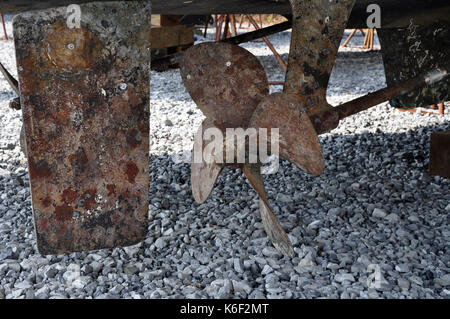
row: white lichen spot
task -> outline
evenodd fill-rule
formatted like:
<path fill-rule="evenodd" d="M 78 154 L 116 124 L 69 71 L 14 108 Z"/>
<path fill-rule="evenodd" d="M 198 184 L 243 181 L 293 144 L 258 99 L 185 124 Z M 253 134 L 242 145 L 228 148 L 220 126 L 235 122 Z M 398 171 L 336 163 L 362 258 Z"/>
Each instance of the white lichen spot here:
<path fill-rule="evenodd" d="M 97 203 L 101 203 L 102 199 L 102 195 L 101 194 L 97 194 L 95 197 L 95 202 Z"/>

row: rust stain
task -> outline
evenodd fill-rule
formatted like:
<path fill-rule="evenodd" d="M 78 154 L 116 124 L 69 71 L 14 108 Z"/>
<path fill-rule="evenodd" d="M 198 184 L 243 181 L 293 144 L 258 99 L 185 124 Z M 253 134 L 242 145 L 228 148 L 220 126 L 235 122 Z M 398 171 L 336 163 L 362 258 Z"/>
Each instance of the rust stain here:
<path fill-rule="evenodd" d="M 116 194 L 115 190 L 116 186 L 112 184 L 108 184 L 106 187 L 108 191 L 108 196 L 112 195 L 116 195 Z"/>
<path fill-rule="evenodd" d="M 85 148 L 80 147 L 76 152 L 75 154 L 72 154 L 68 157 L 70 162 L 72 166 L 77 168 L 81 170 L 83 170 L 85 169 L 88 162 L 88 158 L 84 149 Z"/>
<path fill-rule="evenodd" d="M 213 43 L 209 42 L 193 46 L 183 54 L 180 71 L 184 84 L 192 98 L 205 115 L 211 119 L 217 128 L 222 129 L 236 127 L 247 127 L 249 119 L 261 99 L 269 93 L 269 88 L 267 76 L 262 65 L 255 56 L 243 48 L 229 43 Z"/>
<path fill-rule="evenodd" d="M 95 189 L 89 189 L 82 194 L 82 197 L 81 197 L 84 202 L 84 207 L 87 209 L 93 209 L 96 205 L 95 197 L 97 194 L 97 190 Z"/>
<path fill-rule="evenodd" d="M 32 160 L 30 160 L 29 163 L 29 170 L 30 178 L 43 178 L 50 177 L 52 172 L 51 169 L 48 164 L 45 160 L 41 160 L 36 163 Z"/>
<path fill-rule="evenodd" d="M 72 217 L 73 212 L 73 208 L 72 207 L 67 205 L 68 204 L 63 204 L 65 205 L 57 206 L 55 208 L 54 215 L 56 220 L 60 222 L 64 222 L 70 220 Z"/>
<path fill-rule="evenodd" d="M 129 183 L 133 184 L 135 183 L 135 179 L 139 171 L 139 170 L 135 163 L 131 162 L 129 163 L 127 163 L 125 167 L 125 173 L 127 177 Z"/>
<path fill-rule="evenodd" d="M 40 228 L 42 229 L 46 229 L 48 222 L 48 220 L 46 219 L 41 219 L 40 222 Z"/>
<path fill-rule="evenodd" d="M 67 189 L 65 190 L 64 190 L 61 196 L 61 200 L 66 203 L 68 204 L 74 202 L 78 195 L 77 192 L 76 192 L 71 189 Z"/>
<path fill-rule="evenodd" d="M 43 199 L 41 199 L 42 204 L 45 208 L 49 207 L 52 203 L 52 199 L 48 196 Z"/>
<path fill-rule="evenodd" d="M 127 138 L 126 137 L 127 142 L 130 146 L 131 149 L 133 149 L 139 145 L 140 143 L 141 145 L 142 140 L 140 132 L 135 128 L 132 128 L 132 129 L 128 131 Z"/>
<path fill-rule="evenodd" d="M 69 29 L 65 21 L 57 21 L 53 24 L 48 26 L 44 29 L 46 36 L 41 44 L 44 47 L 40 51 L 42 55 L 41 58 L 43 63 L 42 67 L 59 69 L 71 72 L 93 67 L 101 49 L 101 44 L 90 31 L 84 27 Z"/>

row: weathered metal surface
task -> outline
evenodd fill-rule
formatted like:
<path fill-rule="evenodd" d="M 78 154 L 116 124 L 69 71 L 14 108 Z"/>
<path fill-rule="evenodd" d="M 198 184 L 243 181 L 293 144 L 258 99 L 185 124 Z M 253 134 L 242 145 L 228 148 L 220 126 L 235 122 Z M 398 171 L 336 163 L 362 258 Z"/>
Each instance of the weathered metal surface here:
<path fill-rule="evenodd" d="M 276 248 L 285 255 L 292 257 L 294 254 L 292 245 L 288 237 L 280 225 L 272 211 L 268 202 L 264 186 L 263 178 L 261 174 L 260 164 L 245 164 L 243 167 L 243 171 L 249 181 L 259 196 L 259 208 L 264 227 L 267 234 Z"/>
<path fill-rule="evenodd" d="M 422 73 L 415 77 L 395 84 L 342 104 L 327 111 L 315 114 L 311 116 L 311 120 L 318 135 L 329 131 L 337 127 L 340 119 L 353 115 L 398 96 L 403 96 L 409 92 L 431 85 L 432 86 L 441 83 L 447 82 L 450 77 L 450 63 L 446 63 L 446 64 L 438 68 Z M 442 113 L 443 111 L 443 104 L 442 106 Z"/>
<path fill-rule="evenodd" d="M 246 50 L 235 45 L 226 43 L 213 43 L 209 42 L 197 45 L 187 50 L 180 63 L 180 72 L 185 86 L 192 98 L 207 118 L 203 122 L 196 135 L 194 143 L 194 154 L 191 165 L 191 183 L 193 195 L 196 201 L 200 203 L 206 200 L 211 192 L 215 182 L 223 168 L 223 164 L 219 165 L 214 162 L 206 163 L 203 154 L 205 146 L 211 141 L 203 138 L 203 134 L 206 129 L 217 127 L 225 134 L 227 128 L 246 128 L 253 112 L 262 98 L 268 94 L 269 90 L 267 77 L 263 68 L 258 59 Z M 201 162 L 196 162 L 195 152 L 200 150 Z"/>
<path fill-rule="evenodd" d="M 324 163 L 320 146 L 317 135 L 304 107 L 298 101 L 294 96 L 290 96 L 283 93 L 275 93 L 262 100 L 251 117 L 250 127 L 259 128 L 266 128 L 268 131 L 268 143 L 270 140 L 270 132 L 271 128 L 278 128 L 280 139 L 279 148 L 280 156 L 290 161 L 309 173 L 314 175 L 322 173 L 324 167 Z"/>
<path fill-rule="evenodd" d="M 426 28 L 420 27 L 416 21 L 412 19 L 408 28 L 402 29 L 383 29 L 378 31 L 381 44 L 387 84 L 389 86 L 416 76 L 424 71 L 441 66 L 450 60 L 450 22 L 438 21 L 432 25 Z M 450 79 L 428 86 L 424 86 L 418 89 L 394 98 L 389 103 L 396 108 L 411 109 L 419 107 L 426 108 L 431 105 L 436 104 L 450 100 Z"/>
<path fill-rule="evenodd" d="M 316 114 L 330 108 L 326 99 L 326 92 L 330 76 L 341 39 L 349 17 L 356 0 L 291 0 L 293 16 L 292 33 L 287 72 L 283 91 L 288 94 L 293 94 L 297 96 L 301 104 L 307 109 L 308 115 Z"/>
<path fill-rule="evenodd" d="M 81 6 L 81 26 L 70 29 L 66 23 L 68 10 L 62 8 L 19 15 L 14 19 L 14 33 L 23 115 L 25 127 L 32 202 L 38 248 L 42 254 L 54 254 L 130 245 L 143 240 L 147 232 L 149 148 L 150 3 L 146 1 L 131 2 L 94 3 Z"/>
<path fill-rule="evenodd" d="M 430 157 L 429 170 L 431 175 L 438 175 L 450 179 L 450 131 L 443 131 L 439 132 L 436 132 L 431 135 L 430 150 Z"/>
<path fill-rule="evenodd" d="M 197 203 L 202 203 L 207 199 L 211 192 L 218 177 L 223 169 L 223 165 L 218 165 L 216 161 L 206 162 L 203 156 L 201 158 L 201 162 L 196 162 L 195 154 L 193 157 L 192 155 L 191 172 L 191 184 L 193 196 Z M 194 148 L 194 153 L 200 151 L 202 155 L 205 151 L 205 146 L 212 141 L 211 140 L 204 138 L 204 130 L 215 127 L 207 117 L 203 122 L 195 136 L 193 150 Z M 210 156 L 213 157 L 214 148 L 210 148 Z"/>
<path fill-rule="evenodd" d="M 183 81 L 188 92 L 207 118 L 199 129 L 195 138 L 193 159 L 191 165 L 191 182 L 193 195 L 196 201 L 200 203 L 206 200 L 212 189 L 216 180 L 222 169 L 226 165 L 242 169 L 260 197 L 260 211 L 267 234 L 275 246 L 284 254 L 292 256 L 293 252 L 291 243 L 269 208 L 260 171 L 260 164 L 248 164 L 248 153 L 245 157 L 246 164 L 234 162 L 229 162 L 218 164 L 214 161 L 206 163 L 203 155 L 206 145 L 210 140 L 203 139 L 203 133 L 206 129 L 215 127 L 226 133 L 226 128 L 247 128 L 253 113 L 261 100 L 269 94 L 269 88 L 267 78 L 263 68 L 259 61 L 247 51 L 235 45 L 222 43 L 206 43 L 198 45 L 187 50 L 180 64 L 180 69 Z M 225 134 L 224 138 L 224 146 L 231 142 L 232 146 L 236 141 Z M 218 150 L 211 148 L 209 156 L 213 156 Z M 200 152 L 202 161 L 198 162 L 196 155 Z M 222 151 L 226 153 L 226 147 Z"/>
<path fill-rule="evenodd" d="M 180 65 L 180 72 L 185 86 L 193 100 L 206 116 L 220 129 L 243 127 L 247 127 L 250 118 L 261 99 L 269 93 L 269 87 L 267 77 L 263 67 L 256 57 L 246 50 L 238 46 L 226 43 L 209 42 L 197 45 L 187 50 L 184 55 Z"/>

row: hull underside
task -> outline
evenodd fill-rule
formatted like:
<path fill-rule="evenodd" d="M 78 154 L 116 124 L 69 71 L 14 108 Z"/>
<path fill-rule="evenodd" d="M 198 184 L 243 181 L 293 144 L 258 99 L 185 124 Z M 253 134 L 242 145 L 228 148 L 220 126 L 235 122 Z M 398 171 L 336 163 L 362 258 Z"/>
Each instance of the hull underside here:
<path fill-rule="evenodd" d="M 382 14 L 382 28 L 402 27 L 407 25 L 411 17 L 415 17 L 421 24 L 425 25 L 434 21 L 442 19 L 446 20 L 450 19 L 450 5 L 448 0 L 357 0 L 349 21 L 349 27 L 364 27 L 366 19 L 368 15 L 366 9 L 369 4 L 376 4 L 380 5 Z M 254 14 L 258 13 L 267 14 L 280 14 L 287 15 L 292 14 L 288 0 L 216 0 L 200 1 L 196 0 L 192 1 L 176 0 L 151 0 L 153 14 L 183 14 L 181 15 L 194 14 L 199 15 L 229 13 L 241 14 L 246 13 Z M 66 6 L 70 4 L 93 2 L 84 0 L 49 0 L 41 1 L 19 0 L 0 0 L 0 12 L 5 13 L 17 13 L 30 10 L 36 10 L 61 6 Z"/>

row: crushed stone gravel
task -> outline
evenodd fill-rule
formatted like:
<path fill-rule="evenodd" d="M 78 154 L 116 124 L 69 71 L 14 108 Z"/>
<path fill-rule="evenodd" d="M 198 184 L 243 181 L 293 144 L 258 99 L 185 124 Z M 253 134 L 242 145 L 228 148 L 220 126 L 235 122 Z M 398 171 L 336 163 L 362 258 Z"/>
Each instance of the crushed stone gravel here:
<path fill-rule="evenodd" d="M 444 117 L 402 113 L 384 103 L 343 121 L 337 129 L 320 137 L 326 164 L 325 172 L 317 177 L 311 177 L 287 161 L 282 160 L 278 173 L 265 176 L 267 192 L 275 213 L 294 244 L 295 257 L 291 259 L 280 255 L 271 245 L 265 234 L 258 212 L 257 196 L 240 171 L 225 169 L 208 201 L 198 206 L 192 198 L 190 188 L 190 166 L 182 160 L 189 157 L 194 135 L 203 118 L 184 88 L 178 70 L 152 72 L 151 105 L 151 145 L 149 226 L 147 239 L 137 246 L 54 256 L 40 256 L 35 246 L 26 159 L 19 149 L 21 113 L 8 108 L 8 103 L 15 95 L 4 80 L 0 82 L 0 298 L 403 298 L 450 298 L 450 226 L 450 181 L 427 173 L 430 133 L 450 129 L 450 111 Z M 332 75 L 328 92 L 328 101 L 335 105 L 386 86 L 380 51 L 367 52 L 354 47 L 362 42 L 362 37 L 355 36 L 348 47 L 340 51 Z M 270 80 L 283 80 L 283 72 L 263 42 L 250 42 L 243 46 L 257 56 L 264 65 Z M 0 60 L 15 75 L 14 45 L 11 41 L 0 41 Z M 286 60 L 289 48 L 290 31 L 268 37 Z M 7 29 L 11 32 L 11 21 L 7 16 Z M 281 86 L 273 86 L 272 92 L 281 90 Z M 214 35 L 210 29 L 208 39 Z"/>

